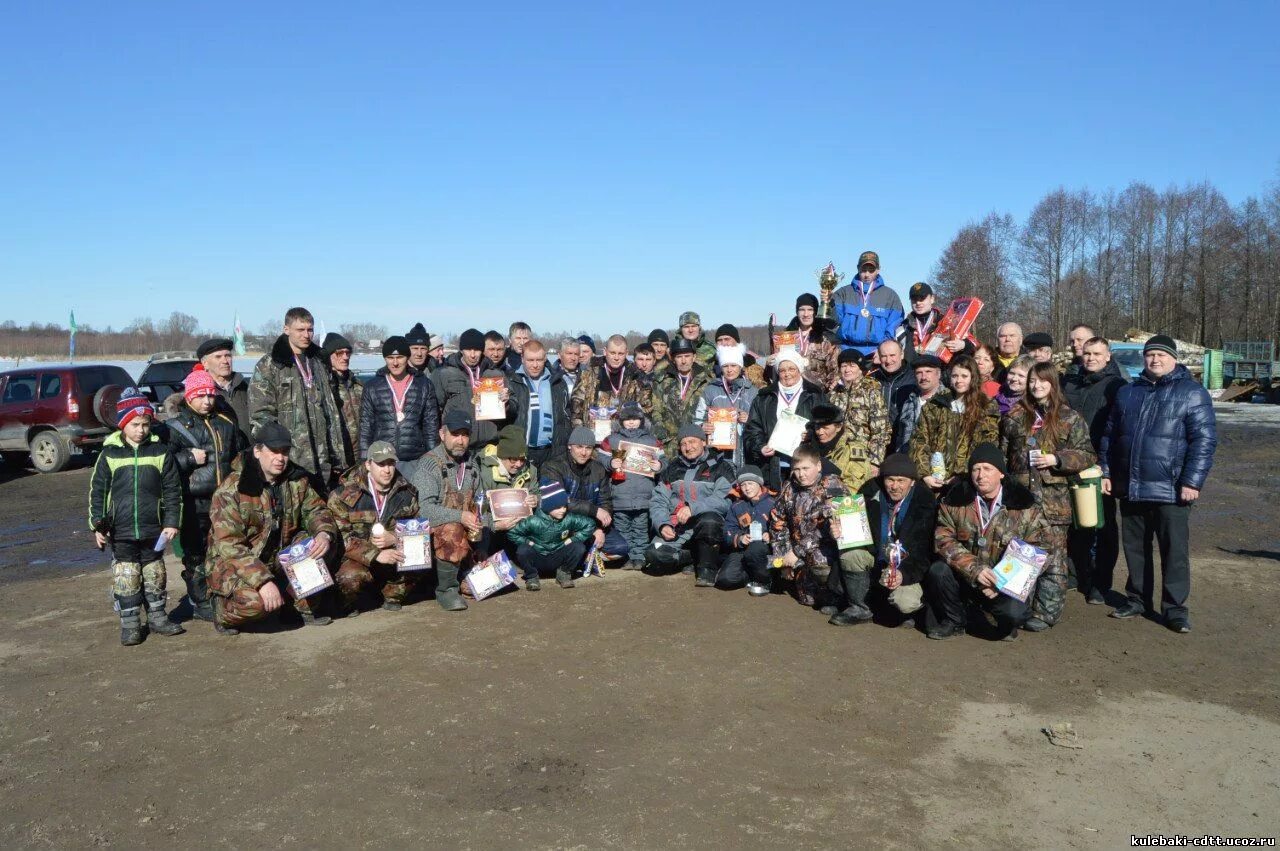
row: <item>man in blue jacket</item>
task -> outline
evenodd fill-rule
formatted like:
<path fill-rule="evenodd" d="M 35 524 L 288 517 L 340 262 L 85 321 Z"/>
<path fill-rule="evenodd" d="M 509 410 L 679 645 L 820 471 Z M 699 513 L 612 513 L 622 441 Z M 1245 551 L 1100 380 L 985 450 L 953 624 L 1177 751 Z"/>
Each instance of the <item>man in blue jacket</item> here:
<path fill-rule="evenodd" d="M 1188 517 L 1209 473 L 1217 441 L 1215 419 L 1210 395 L 1177 360 L 1175 341 L 1164 334 L 1149 338 L 1143 349 L 1145 369 L 1133 383 L 1119 389 L 1101 442 L 1100 461 L 1104 472 L 1103 491 L 1119 499 L 1124 553 L 1128 567 L 1127 602 L 1112 612 L 1112 617 L 1128 620 L 1153 608 L 1154 561 L 1151 540 L 1158 542 L 1162 572 L 1162 612 L 1167 626 L 1178 633 L 1189 633 L 1191 628 L 1187 606 L 1190 589 Z"/>
<path fill-rule="evenodd" d="M 858 277 L 853 283 L 836 291 L 832 298 L 841 349 L 856 348 L 864 355 L 870 355 L 882 341 L 893 340 L 904 318 L 904 310 L 899 297 L 884 281 L 880 273 L 880 262 L 876 252 L 866 251 L 860 255 L 858 263 Z"/>

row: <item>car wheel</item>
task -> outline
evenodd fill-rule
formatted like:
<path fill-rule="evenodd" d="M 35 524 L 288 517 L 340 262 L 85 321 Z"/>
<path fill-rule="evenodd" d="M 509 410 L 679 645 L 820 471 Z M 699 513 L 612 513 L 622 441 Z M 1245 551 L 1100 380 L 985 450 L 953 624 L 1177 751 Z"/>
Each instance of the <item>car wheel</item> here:
<path fill-rule="evenodd" d="M 109 384 L 98 389 L 92 398 L 91 410 L 101 425 L 111 427 L 115 425 L 115 417 L 116 405 L 124 389 L 121 385 Z"/>
<path fill-rule="evenodd" d="M 71 457 L 70 448 L 65 439 L 55 431 L 44 431 L 37 434 L 30 443 L 30 454 L 32 463 L 36 470 L 42 473 L 55 473 L 65 468 Z"/>

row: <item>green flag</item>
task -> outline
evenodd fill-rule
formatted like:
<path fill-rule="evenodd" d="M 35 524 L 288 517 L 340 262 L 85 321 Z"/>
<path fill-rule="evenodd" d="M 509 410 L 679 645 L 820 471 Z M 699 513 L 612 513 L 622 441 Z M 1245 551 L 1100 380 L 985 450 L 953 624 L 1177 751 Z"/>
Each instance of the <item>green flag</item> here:
<path fill-rule="evenodd" d="M 234 331 L 234 336 L 233 341 L 235 354 L 241 356 L 245 355 L 246 349 L 244 336 L 241 324 L 237 312 L 235 316 Z"/>
<path fill-rule="evenodd" d="M 69 357 L 74 360 L 75 354 L 75 341 L 77 329 L 77 325 L 74 313 L 74 309 L 70 312 L 69 331 Z"/>

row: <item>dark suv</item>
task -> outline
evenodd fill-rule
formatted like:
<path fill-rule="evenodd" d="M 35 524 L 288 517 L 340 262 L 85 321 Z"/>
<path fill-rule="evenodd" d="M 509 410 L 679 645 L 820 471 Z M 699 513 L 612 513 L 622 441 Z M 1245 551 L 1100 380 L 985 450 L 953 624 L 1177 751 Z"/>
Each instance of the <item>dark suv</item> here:
<path fill-rule="evenodd" d="M 197 362 L 194 352 L 186 351 L 172 351 L 153 354 L 149 359 L 137 383 L 138 388 L 157 406 L 162 405 L 170 395 L 183 390 L 183 381 Z"/>
<path fill-rule="evenodd" d="M 50 365 L 0 372 L 0 451 L 8 462 L 20 461 L 29 453 L 33 465 L 39 472 L 56 472 L 64 468 L 73 457 L 97 448 L 111 431 L 116 404 L 123 389 L 135 385 L 128 373 L 120 367 L 104 365 Z"/>

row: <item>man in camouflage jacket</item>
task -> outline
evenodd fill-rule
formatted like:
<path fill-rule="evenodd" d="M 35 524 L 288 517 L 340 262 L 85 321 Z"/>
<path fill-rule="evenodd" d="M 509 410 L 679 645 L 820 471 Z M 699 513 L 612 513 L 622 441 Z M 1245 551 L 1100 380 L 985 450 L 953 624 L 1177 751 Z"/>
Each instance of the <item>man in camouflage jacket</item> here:
<path fill-rule="evenodd" d="M 845 428 L 863 451 L 873 477 L 878 474 L 892 436 L 892 427 L 882 388 L 878 381 L 865 374 L 865 364 L 857 349 L 847 349 L 839 354 L 839 379 L 829 396 L 831 403 L 844 411 Z"/>
<path fill-rule="evenodd" d="M 692 343 L 683 338 L 678 338 L 671 346 L 672 367 L 663 372 L 653 383 L 653 412 L 654 436 L 662 442 L 668 458 L 675 458 L 680 453 L 677 436 L 682 426 L 693 424 L 698 404 L 704 389 L 711 380 L 711 371 L 695 361 L 695 351 Z"/>
<path fill-rule="evenodd" d="M 616 409 L 626 402 L 637 401 L 645 412 L 652 411 L 652 389 L 642 380 L 638 369 L 626 360 L 627 350 L 626 338 L 615 334 L 606 341 L 603 363 L 583 368 L 570 398 L 571 426 L 593 428 L 594 424 L 589 408 L 595 407 Z"/>
<path fill-rule="evenodd" d="M 925 577 L 926 625 L 928 637 L 942 640 L 964 632 L 966 621 L 962 590 L 995 618 L 999 637 L 1006 639 L 1016 638 L 1018 628 L 1027 618 L 1028 604 L 995 590 L 995 575 L 991 568 L 1001 560 L 1008 545 L 1016 538 L 1044 550 L 1049 540 L 1049 522 L 1029 490 L 1008 478 L 1005 460 L 998 447 L 989 442 L 977 445 L 969 458 L 969 476 L 952 486 L 940 501 L 934 547 L 941 560 L 932 563 Z"/>
<path fill-rule="evenodd" d="M 329 332 L 322 346 L 322 354 L 329 368 L 330 387 L 339 413 L 343 452 L 344 456 L 340 469 L 344 470 L 353 465 L 359 460 L 359 424 L 364 386 L 349 368 L 351 353 L 351 344 L 339 334 Z"/>
<path fill-rule="evenodd" d="M 313 538 L 312 556 L 324 557 L 338 532 L 331 512 L 312 485 L 310 474 L 289 460 L 291 439 L 287 429 L 271 420 L 259 425 L 252 449 L 238 457 L 231 473 L 214 493 L 211 506 L 212 530 L 208 586 L 214 601 L 215 623 L 220 632 L 234 634 L 236 626 L 263 618 L 283 605 L 288 581 L 278 559 L 279 552 L 306 537 Z M 295 600 L 294 606 L 307 624 L 325 625 L 332 619 L 314 614 L 315 596 Z"/>
<path fill-rule="evenodd" d="M 252 421 L 255 428 L 270 420 L 278 422 L 291 434 L 290 461 L 317 477 L 320 486 L 327 488 L 342 469 L 344 460 L 341 416 L 328 383 L 328 370 L 320 348 L 312 342 L 313 322 L 310 312 L 294 307 L 286 316 L 285 332 L 275 341 L 270 352 L 258 360 L 250 383 L 249 400 Z"/>
<path fill-rule="evenodd" d="M 403 554 L 397 551 L 396 521 L 417 518 L 419 509 L 416 489 L 395 469 L 398 459 L 391 443 L 378 440 L 369 446 L 367 460 L 349 470 L 329 497 L 328 504 L 342 538 L 343 558 L 334 579 L 348 615 L 359 615 L 357 604 L 360 591 L 367 587 L 380 587 L 384 610 L 399 611 L 420 574 L 414 571 L 400 572 L 399 565 L 403 563 Z M 375 533 L 374 525 L 383 527 Z"/>

